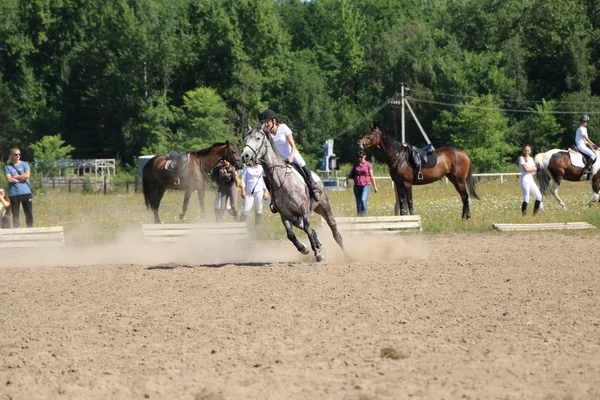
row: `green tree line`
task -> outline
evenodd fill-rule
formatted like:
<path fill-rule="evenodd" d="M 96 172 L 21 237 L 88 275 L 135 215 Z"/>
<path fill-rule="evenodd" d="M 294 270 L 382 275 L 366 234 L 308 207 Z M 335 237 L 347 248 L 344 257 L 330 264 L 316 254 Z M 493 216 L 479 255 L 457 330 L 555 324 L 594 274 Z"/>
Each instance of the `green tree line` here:
<path fill-rule="evenodd" d="M 12 146 L 21 147 L 27 159 L 34 157 L 32 145 L 46 137 L 59 135 L 75 158 L 117 158 L 123 164 L 132 165 L 138 155 L 198 149 L 227 138 L 239 142 L 248 125 L 257 125 L 260 111 L 272 107 L 293 130 L 300 149 L 316 168 L 325 140 L 335 137 L 335 152 L 344 163 L 355 159 L 356 140 L 367 131 L 369 121 L 376 119 L 388 135 L 398 135 L 399 109 L 387 105 L 371 116 L 370 112 L 398 94 L 400 81 L 407 84 L 409 101 L 434 146 L 454 145 L 466 151 L 473 158 L 477 172 L 494 172 L 514 163 L 522 144 L 532 144 L 534 152 L 572 145 L 579 113 L 590 113 L 589 131 L 592 138 L 600 136 L 600 2 L 593 0 L 195 0 L 0 0 L 0 153 L 5 155 Z M 425 143 L 414 120 L 408 117 L 406 129 L 408 141 L 420 146 Z M 355 123 L 355 128 L 337 135 Z"/>

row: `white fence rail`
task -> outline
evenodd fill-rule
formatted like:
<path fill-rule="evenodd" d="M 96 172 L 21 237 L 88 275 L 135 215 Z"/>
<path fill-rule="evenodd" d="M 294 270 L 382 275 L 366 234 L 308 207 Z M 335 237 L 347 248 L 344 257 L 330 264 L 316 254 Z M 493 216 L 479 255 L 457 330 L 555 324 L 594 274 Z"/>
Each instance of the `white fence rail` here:
<path fill-rule="evenodd" d="M 473 177 L 477 179 L 479 183 L 482 178 L 500 178 L 500 182 L 502 185 L 507 177 L 520 177 L 522 173 L 518 172 L 516 173 L 481 173 L 473 174 Z M 343 189 L 343 184 L 345 180 L 345 176 L 343 177 L 336 176 L 336 177 L 331 179 L 323 178 L 321 179 L 326 183 L 325 188 L 333 190 L 339 190 Z M 385 180 L 392 178 L 389 176 L 376 176 L 375 179 L 378 180 Z M 444 178 L 447 185 L 449 182 L 447 178 Z"/>

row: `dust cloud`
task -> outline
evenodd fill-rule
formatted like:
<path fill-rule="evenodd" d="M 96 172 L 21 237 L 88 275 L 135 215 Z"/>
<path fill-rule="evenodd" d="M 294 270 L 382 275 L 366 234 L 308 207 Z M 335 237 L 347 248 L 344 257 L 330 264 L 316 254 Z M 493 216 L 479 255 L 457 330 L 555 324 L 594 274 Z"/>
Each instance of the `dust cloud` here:
<path fill-rule="evenodd" d="M 0 249 L 0 268 L 70 266 L 90 266 L 111 264 L 168 265 L 264 264 L 283 263 L 317 263 L 312 251 L 307 255 L 303 255 L 284 237 L 280 240 L 253 240 L 228 238 L 222 236 L 216 237 L 208 232 L 192 232 L 187 236 L 174 242 L 147 242 L 142 235 L 141 227 L 129 227 L 118 232 L 114 240 L 108 243 L 100 244 L 98 238 L 103 233 L 89 225 L 84 225 L 65 235 L 66 246 L 47 248 L 22 248 Z M 318 265 L 334 262 L 355 261 L 402 260 L 414 258 L 422 259 L 427 257 L 426 246 L 422 238 L 414 235 L 402 236 L 377 235 L 359 236 L 345 234 L 344 239 L 345 251 L 342 251 L 334 240 L 329 230 L 318 230 L 319 240 L 323 243 L 326 259 Z M 308 239 L 304 232 L 296 230 L 296 234 L 300 241 L 309 246 Z"/>

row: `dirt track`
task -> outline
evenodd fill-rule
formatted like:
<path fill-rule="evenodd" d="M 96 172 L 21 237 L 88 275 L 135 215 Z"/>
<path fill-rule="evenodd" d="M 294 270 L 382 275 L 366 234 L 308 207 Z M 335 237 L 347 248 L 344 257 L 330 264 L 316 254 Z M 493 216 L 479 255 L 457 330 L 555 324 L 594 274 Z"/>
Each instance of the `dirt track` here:
<path fill-rule="evenodd" d="M 380 238 L 362 242 L 346 237 L 351 260 L 346 260 L 329 240 L 327 261 L 319 264 L 299 255 L 288 242 L 264 244 L 258 247 L 239 244 L 181 246 L 167 250 L 125 240 L 113 247 L 48 252 L 0 251 L 0 399 L 237 399 L 599 399 L 600 393 L 600 267 L 597 256 L 589 252 L 600 239 L 600 234 L 502 234 Z"/>

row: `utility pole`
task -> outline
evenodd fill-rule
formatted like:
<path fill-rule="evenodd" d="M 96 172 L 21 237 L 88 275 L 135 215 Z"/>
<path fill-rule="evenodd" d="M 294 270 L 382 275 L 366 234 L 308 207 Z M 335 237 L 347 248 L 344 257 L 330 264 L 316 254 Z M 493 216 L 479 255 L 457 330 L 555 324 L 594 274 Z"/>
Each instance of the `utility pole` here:
<path fill-rule="evenodd" d="M 402 143 L 406 143 L 405 136 L 405 86 L 403 81 L 401 84 L 401 133 Z"/>

